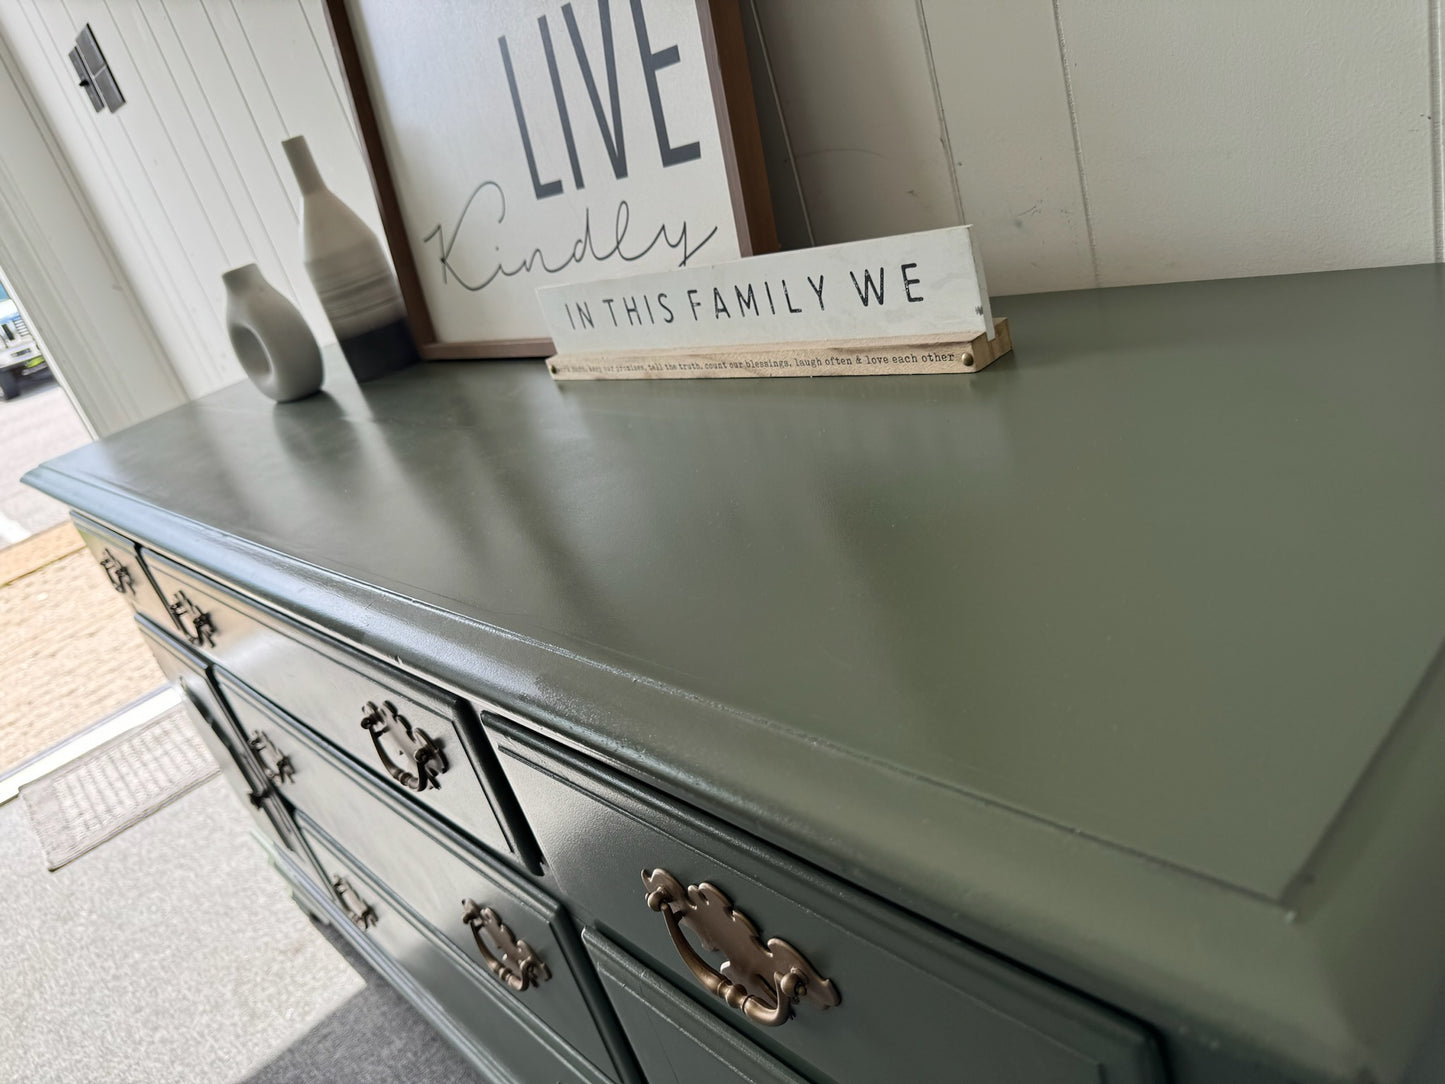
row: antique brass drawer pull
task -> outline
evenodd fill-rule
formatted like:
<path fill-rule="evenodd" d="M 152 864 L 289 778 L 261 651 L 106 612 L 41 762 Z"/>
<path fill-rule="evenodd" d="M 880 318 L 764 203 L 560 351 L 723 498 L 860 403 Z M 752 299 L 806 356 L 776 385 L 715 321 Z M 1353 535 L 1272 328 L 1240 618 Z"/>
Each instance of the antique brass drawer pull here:
<path fill-rule="evenodd" d="M 114 554 L 109 547 L 105 547 L 100 564 L 115 591 L 122 594 L 135 594 L 134 577 L 129 567 Z"/>
<path fill-rule="evenodd" d="M 367 702 L 360 725 L 370 734 L 378 757 L 391 777 L 404 787 L 418 792 L 428 789 L 441 789 L 437 777 L 448 769 L 446 758 L 439 745 L 424 731 L 413 726 L 390 701 L 384 701 L 380 708 L 375 702 Z M 398 765 L 382 741 L 383 735 L 389 735 L 405 760 L 409 762 L 411 771 Z"/>
<path fill-rule="evenodd" d="M 491 907 L 484 908 L 471 899 L 464 899 L 462 920 L 471 930 L 478 950 L 490 972 L 513 991 L 521 992 L 540 984 L 550 978 L 550 970 L 525 940 L 518 940 Z M 501 955 L 500 960 L 484 941 L 482 935 L 485 930 Z"/>
<path fill-rule="evenodd" d="M 217 630 L 211 615 L 193 602 L 184 590 L 178 589 L 173 594 L 172 601 L 167 604 L 167 608 L 179 624 L 188 642 L 197 647 L 206 646 L 215 647 L 214 637 Z"/>
<path fill-rule="evenodd" d="M 332 884 L 342 908 L 352 923 L 363 930 L 375 925 L 378 920 L 376 913 L 361 897 L 355 888 L 343 875 L 333 875 Z"/>
<path fill-rule="evenodd" d="M 248 744 L 268 781 L 274 785 L 284 784 L 294 779 L 294 768 L 288 756 L 282 753 L 265 731 L 257 731 L 249 740 Z"/>
<path fill-rule="evenodd" d="M 791 1019 L 793 1006 L 806 999 L 822 1010 L 840 1004 L 840 996 L 833 981 L 823 978 L 797 950 L 777 937 L 763 944 L 754 924 L 715 886 L 707 882 L 685 888 L 665 869 L 642 871 L 648 907 L 662 914 L 675 948 L 693 975 L 704 987 L 741 1012 L 751 1021 L 762 1026 L 779 1026 Z M 705 949 L 728 956 L 719 973 L 700 957 L 686 939 L 680 927 L 685 924 L 697 932 Z"/>

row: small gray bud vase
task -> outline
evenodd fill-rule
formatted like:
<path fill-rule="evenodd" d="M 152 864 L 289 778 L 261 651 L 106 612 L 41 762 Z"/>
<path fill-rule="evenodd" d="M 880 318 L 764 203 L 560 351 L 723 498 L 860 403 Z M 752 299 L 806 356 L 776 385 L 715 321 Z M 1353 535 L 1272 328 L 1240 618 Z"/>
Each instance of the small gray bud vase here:
<path fill-rule="evenodd" d="M 314 394 L 323 384 L 323 366 L 319 347 L 304 318 L 294 305 L 268 282 L 254 263 L 229 270 L 222 275 L 227 294 L 226 323 L 231 344 L 247 376 L 263 394 L 279 402 L 293 401 Z"/>

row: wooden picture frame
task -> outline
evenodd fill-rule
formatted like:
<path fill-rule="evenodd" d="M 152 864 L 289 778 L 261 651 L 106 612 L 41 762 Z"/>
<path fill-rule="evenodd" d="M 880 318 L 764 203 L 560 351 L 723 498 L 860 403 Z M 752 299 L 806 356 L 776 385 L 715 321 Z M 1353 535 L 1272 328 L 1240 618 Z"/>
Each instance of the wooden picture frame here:
<path fill-rule="evenodd" d="M 406 224 L 402 192 L 397 182 L 348 0 L 325 0 L 328 21 L 356 117 L 388 245 L 414 337 L 423 358 L 435 360 L 534 357 L 551 355 L 553 346 L 539 317 L 537 335 L 447 338 L 439 333 L 433 305 Z M 778 245 L 745 44 L 740 0 L 694 0 L 730 205 L 737 257 L 775 251 Z M 604 268 L 599 262 L 577 263 L 578 272 L 564 279 L 550 278 L 544 284 L 636 272 L 630 263 Z M 517 0 L 561 22 L 564 13 L 575 40 L 576 26 L 564 0 Z M 611 0 L 615 10 L 638 11 L 640 4 L 677 4 L 680 0 Z M 560 84 L 554 67 L 551 80 L 566 124 Z M 514 82 L 511 90 L 519 124 L 524 113 Z M 538 175 L 528 143 L 526 158 L 535 187 Z M 566 134 L 574 173 L 579 169 L 570 131 Z M 654 97 L 652 118 L 660 127 L 664 124 Z M 607 14 L 609 0 L 597 0 L 600 13 Z M 596 91 L 591 102 L 603 123 Z M 618 116 L 614 82 L 612 105 L 614 119 Z M 441 256 L 443 281 L 447 256 Z M 732 251 L 715 258 L 733 258 Z M 529 266 L 525 279 L 535 278 Z M 445 240 L 438 247 L 447 252 Z"/>

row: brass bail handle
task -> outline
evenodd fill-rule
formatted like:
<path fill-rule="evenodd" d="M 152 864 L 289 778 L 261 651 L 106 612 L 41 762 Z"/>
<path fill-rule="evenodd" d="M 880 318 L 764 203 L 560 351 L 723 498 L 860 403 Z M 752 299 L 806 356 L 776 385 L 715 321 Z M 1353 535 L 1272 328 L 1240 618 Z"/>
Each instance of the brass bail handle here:
<path fill-rule="evenodd" d="M 518 940 L 491 907 L 483 907 L 471 899 L 464 899 L 462 921 L 470 928 L 479 953 L 489 971 L 509 988 L 518 993 L 547 981 L 551 971 L 525 940 Z M 483 940 L 483 931 L 488 934 L 501 953 L 500 960 Z"/>
<path fill-rule="evenodd" d="M 257 730 L 250 738 L 248 744 L 269 783 L 276 785 L 284 784 L 293 780 L 295 775 L 294 767 L 288 756 L 282 753 L 266 731 Z"/>
<path fill-rule="evenodd" d="M 390 776 L 401 785 L 413 791 L 441 788 L 437 777 L 448 769 L 448 764 L 442 749 L 425 731 L 411 725 L 391 701 L 384 701 L 381 706 L 369 701 L 364 705 L 361 725 L 371 736 L 377 756 Z M 411 767 L 404 768 L 396 762 L 382 740 L 383 735 L 390 735 Z"/>
<path fill-rule="evenodd" d="M 756 1024 L 768 1027 L 780 1026 L 792 1018 L 794 1006 L 806 1000 L 825 1010 L 839 1004 L 841 999 L 834 982 L 821 976 L 800 952 L 783 940 L 773 937 L 764 946 L 753 923 L 714 885 L 707 882 L 685 887 L 665 869 L 642 870 L 648 908 L 661 914 L 677 953 L 700 984 Z M 684 921 L 696 931 L 707 950 L 726 952 L 728 959 L 724 966 L 735 978 L 730 978 L 712 967 L 694 950 L 681 929 Z"/>
<path fill-rule="evenodd" d="M 168 610 L 179 624 L 187 641 L 194 646 L 199 647 L 205 646 L 214 647 L 217 628 L 209 612 L 202 610 L 183 589 L 177 589 L 167 606 Z M 191 631 L 185 631 L 188 623 Z"/>
<path fill-rule="evenodd" d="M 350 921 L 360 929 L 365 930 L 375 925 L 378 920 L 376 913 L 361 897 L 355 888 L 345 876 L 338 874 L 332 876 L 332 885 L 343 910 Z"/>
<path fill-rule="evenodd" d="M 103 552 L 104 556 L 99 562 L 115 591 L 122 594 L 129 593 L 135 595 L 134 577 L 128 566 L 113 553 L 110 548 L 106 547 Z"/>

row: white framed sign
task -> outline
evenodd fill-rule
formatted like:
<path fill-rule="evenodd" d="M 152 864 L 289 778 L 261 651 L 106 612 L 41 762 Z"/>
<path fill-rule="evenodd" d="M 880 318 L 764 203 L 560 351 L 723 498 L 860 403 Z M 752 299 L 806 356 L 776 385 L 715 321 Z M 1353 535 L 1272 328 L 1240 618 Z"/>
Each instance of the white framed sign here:
<path fill-rule="evenodd" d="M 540 286 L 726 261 L 776 246 L 736 0 L 459 0 L 327 0 L 333 33 L 353 97 L 390 247 L 415 337 L 425 357 L 525 356 L 552 352 L 535 293 Z"/>

